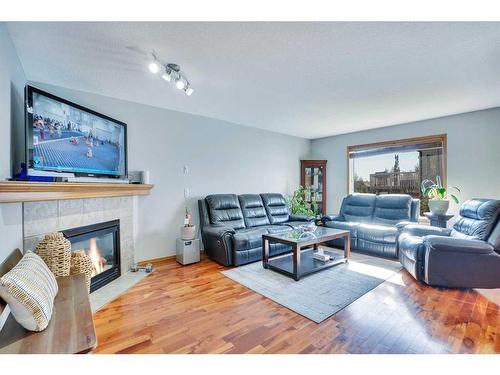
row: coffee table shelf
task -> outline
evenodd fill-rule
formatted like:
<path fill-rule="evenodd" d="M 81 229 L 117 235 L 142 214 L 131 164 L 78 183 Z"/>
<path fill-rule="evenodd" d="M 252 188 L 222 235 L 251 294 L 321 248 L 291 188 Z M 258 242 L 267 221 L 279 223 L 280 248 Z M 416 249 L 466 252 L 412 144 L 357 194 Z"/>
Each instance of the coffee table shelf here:
<path fill-rule="evenodd" d="M 301 250 L 300 277 L 306 276 L 322 270 L 322 269 L 331 267 L 339 264 L 346 263 L 348 259 L 340 256 L 334 252 L 323 249 L 324 253 L 331 256 L 331 260 L 325 262 L 312 258 L 315 250 L 312 248 L 311 248 Z M 270 259 L 267 264 L 267 268 L 293 278 L 294 277 L 293 268 L 294 261 L 293 258 L 293 253 L 289 253 L 282 256 L 280 256 Z"/>

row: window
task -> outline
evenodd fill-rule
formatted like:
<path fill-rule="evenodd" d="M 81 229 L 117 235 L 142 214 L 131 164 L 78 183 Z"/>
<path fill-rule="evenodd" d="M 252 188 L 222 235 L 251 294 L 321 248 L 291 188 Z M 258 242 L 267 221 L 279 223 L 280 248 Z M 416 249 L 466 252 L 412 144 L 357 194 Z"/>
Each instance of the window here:
<path fill-rule="evenodd" d="M 348 146 L 348 159 L 349 165 L 348 172 L 349 192 L 384 194 L 408 194 L 421 200 L 421 214 L 428 211 L 427 199 L 422 199 L 420 187 L 422 181 L 428 179 L 434 181 L 440 176 L 444 186 L 446 186 L 446 135 L 440 135 L 385 142 L 373 144 L 353 146 Z"/>

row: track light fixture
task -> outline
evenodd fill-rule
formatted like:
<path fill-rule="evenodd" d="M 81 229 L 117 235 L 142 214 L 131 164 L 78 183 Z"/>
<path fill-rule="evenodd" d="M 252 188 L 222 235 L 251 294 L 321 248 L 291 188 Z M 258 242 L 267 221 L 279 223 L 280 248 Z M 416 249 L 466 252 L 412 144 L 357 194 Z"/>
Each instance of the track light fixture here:
<path fill-rule="evenodd" d="M 151 73 L 155 74 L 158 73 L 160 67 L 155 54 L 153 52 L 152 54 L 152 58 L 154 58 L 150 62 L 148 66 L 149 69 Z"/>
<path fill-rule="evenodd" d="M 191 96 L 194 91 L 186 77 L 182 73 L 179 65 L 172 63 L 168 63 L 164 66 L 164 70 L 160 77 L 168 82 L 174 81 L 177 89 L 184 91 L 187 96 Z M 156 74 L 160 71 L 160 65 L 156 56 L 153 52 L 152 54 L 153 60 L 149 63 L 148 67 L 151 73 Z"/>
<path fill-rule="evenodd" d="M 165 81 L 170 82 L 172 78 L 170 74 L 166 71 L 162 74 L 161 78 L 162 77 Z"/>
<path fill-rule="evenodd" d="M 151 62 L 148 67 L 149 67 L 150 72 L 154 74 L 158 73 L 159 69 L 159 65 L 155 62 Z"/>
<path fill-rule="evenodd" d="M 186 85 L 182 78 L 183 77 L 180 77 L 176 79 L 176 86 L 179 90 L 183 90 L 184 89 Z"/>

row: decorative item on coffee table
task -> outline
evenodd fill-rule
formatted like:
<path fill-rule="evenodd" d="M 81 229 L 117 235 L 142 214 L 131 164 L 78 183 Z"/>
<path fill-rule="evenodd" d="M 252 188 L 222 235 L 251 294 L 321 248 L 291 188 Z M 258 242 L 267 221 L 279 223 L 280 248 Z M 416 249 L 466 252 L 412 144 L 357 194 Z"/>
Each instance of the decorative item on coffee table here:
<path fill-rule="evenodd" d="M 70 274 L 74 275 L 82 273 L 85 275 L 86 283 L 88 292 L 90 293 L 90 288 L 93 269 L 92 259 L 88 256 L 84 250 L 77 250 L 72 253 L 71 257 L 71 261 Z"/>
<path fill-rule="evenodd" d="M 44 239 L 37 245 L 34 252 L 43 259 L 52 273 L 54 274 L 56 278 L 70 275 L 71 257 L 71 244 L 69 240 L 65 238 L 63 234 L 59 232 L 55 232 L 46 235 Z"/>

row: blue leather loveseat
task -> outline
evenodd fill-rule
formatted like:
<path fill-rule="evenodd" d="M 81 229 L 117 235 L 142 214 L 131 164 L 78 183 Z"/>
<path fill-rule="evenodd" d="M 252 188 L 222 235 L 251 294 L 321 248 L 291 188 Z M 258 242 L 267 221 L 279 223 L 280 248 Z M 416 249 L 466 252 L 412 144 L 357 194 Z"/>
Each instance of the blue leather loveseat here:
<path fill-rule="evenodd" d="M 500 288 L 500 200 L 486 199 L 473 199 L 462 203 L 459 215 L 452 229 L 445 229 L 420 225 L 408 225 L 403 227 L 398 238 L 399 260 L 406 270 L 418 280 L 426 283 L 432 286 L 470 288 Z"/>
<path fill-rule="evenodd" d="M 420 201 L 408 195 L 401 194 L 379 195 L 372 194 L 354 193 L 344 198 L 338 215 L 323 216 L 322 221 L 326 227 L 345 230 L 349 230 L 351 235 L 351 249 L 379 256 L 398 258 L 397 245 L 398 228 L 396 224 L 404 225 L 418 222 L 420 207 Z M 337 246 L 343 246 L 334 240 L 330 245 Z"/>

